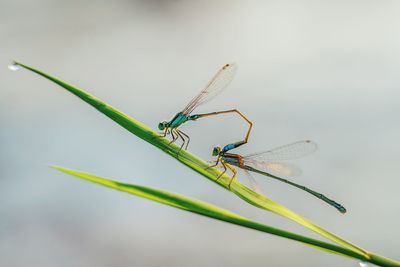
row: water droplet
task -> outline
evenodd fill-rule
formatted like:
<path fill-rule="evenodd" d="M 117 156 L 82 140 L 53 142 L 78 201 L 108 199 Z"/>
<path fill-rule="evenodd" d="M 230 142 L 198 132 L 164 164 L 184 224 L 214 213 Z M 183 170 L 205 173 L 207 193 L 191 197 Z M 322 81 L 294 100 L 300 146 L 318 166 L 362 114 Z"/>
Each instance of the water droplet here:
<path fill-rule="evenodd" d="M 359 266 L 362 267 L 368 267 L 368 264 L 365 262 L 359 262 Z"/>
<path fill-rule="evenodd" d="M 13 63 L 9 65 L 8 64 L 8 69 L 12 71 L 18 71 L 20 68 L 20 66 L 16 63 L 15 62 Z"/>

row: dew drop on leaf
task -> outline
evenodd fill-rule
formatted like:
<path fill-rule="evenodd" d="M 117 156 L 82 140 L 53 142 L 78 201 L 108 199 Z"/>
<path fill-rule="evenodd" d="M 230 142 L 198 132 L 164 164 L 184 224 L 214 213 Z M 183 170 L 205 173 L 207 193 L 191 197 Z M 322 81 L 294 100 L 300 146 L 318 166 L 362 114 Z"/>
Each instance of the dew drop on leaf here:
<path fill-rule="evenodd" d="M 15 62 L 13 63 L 9 65 L 8 64 L 8 69 L 12 71 L 18 71 L 20 68 L 20 66 L 16 63 Z"/>

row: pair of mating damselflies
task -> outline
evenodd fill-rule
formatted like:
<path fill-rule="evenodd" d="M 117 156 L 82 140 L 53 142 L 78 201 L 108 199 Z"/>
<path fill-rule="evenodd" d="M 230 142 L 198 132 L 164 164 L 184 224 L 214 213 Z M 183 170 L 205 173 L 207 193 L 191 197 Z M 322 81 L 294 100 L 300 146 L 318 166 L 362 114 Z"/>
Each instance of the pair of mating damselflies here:
<path fill-rule="evenodd" d="M 207 168 L 216 167 L 220 164 L 224 171 L 218 176 L 217 181 L 229 168 L 233 174 L 229 184 L 229 188 L 237 173 L 236 167 L 242 169 L 249 177 L 251 181 L 254 181 L 249 171 L 261 174 L 293 186 L 305 191 L 324 201 L 335 208 L 342 213 L 346 213 L 346 209 L 340 204 L 322 194 L 296 183 L 281 177 L 292 177 L 300 174 L 302 172 L 297 167 L 284 161 L 303 157 L 313 152 L 317 149 L 317 145 L 313 142 L 308 140 L 304 141 L 300 141 L 265 151 L 244 156 L 237 154 L 229 153 L 229 151 L 247 143 L 252 127 L 252 122 L 238 110 L 234 109 L 194 115 L 191 114 L 197 107 L 209 101 L 223 91 L 232 80 L 236 72 L 237 67 L 236 64 L 226 64 L 221 68 L 202 91 L 191 100 L 185 108 L 174 116 L 171 120 L 160 122 L 158 126 L 159 130 L 163 131 L 163 138 L 169 133 L 172 137 L 171 143 L 175 142 L 179 137 L 182 141 L 181 150 L 184 146 L 186 150 L 191 138 L 179 129 L 181 125 L 188 121 L 196 120 L 205 117 L 229 113 L 237 113 L 250 125 L 244 140 L 229 144 L 223 147 L 215 147 L 212 152 L 212 155 L 217 157 L 215 164 Z"/>

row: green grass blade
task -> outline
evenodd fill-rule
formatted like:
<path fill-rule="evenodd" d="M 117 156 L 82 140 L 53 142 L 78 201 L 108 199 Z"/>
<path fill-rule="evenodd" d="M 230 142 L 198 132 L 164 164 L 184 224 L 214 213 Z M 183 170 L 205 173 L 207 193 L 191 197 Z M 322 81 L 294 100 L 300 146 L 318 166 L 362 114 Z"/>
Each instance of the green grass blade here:
<path fill-rule="evenodd" d="M 191 168 L 205 177 L 228 189 L 228 185 L 231 178 L 227 175 L 222 175 L 220 179 L 216 181 L 221 172 L 215 168 L 206 170 L 208 163 L 190 152 L 182 150 L 178 158 L 179 147 L 173 144 L 169 146 L 169 140 L 165 138 L 160 138 L 159 134 L 146 125 L 116 109 L 97 98 L 89 94 L 83 90 L 68 84 L 60 79 L 51 76 L 39 70 L 17 62 L 16 64 L 48 79 L 59 85 L 89 104 L 136 136 L 159 148 L 182 163 Z M 326 238 L 361 255 L 368 256 L 368 252 L 356 246 L 326 230 L 283 206 L 262 195 L 259 194 L 242 184 L 234 180 L 231 186 L 230 190 L 245 201 L 255 206 L 275 213 L 290 219 L 304 226 Z"/>
<path fill-rule="evenodd" d="M 61 172 L 108 187 L 144 198 L 167 205 L 184 210 L 199 214 L 216 219 L 258 230 L 283 237 L 298 241 L 318 248 L 322 248 L 329 252 L 343 254 L 363 260 L 367 259 L 352 251 L 342 247 L 299 235 L 272 227 L 260 224 L 249 220 L 239 215 L 211 204 L 199 200 L 176 194 L 147 187 L 136 185 L 123 183 L 75 170 L 73 170 L 57 166 L 52 166 Z"/>
<path fill-rule="evenodd" d="M 70 175 L 78 177 L 85 180 L 144 198 L 167 205 L 180 209 L 188 211 L 215 219 L 278 236 L 297 241 L 318 249 L 328 252 L 341 255 L 346 256 L 364 261 L 370 261 L 370 258 L 378 259 L 378 264 L 382 266 L 399 266 L 399 264 L 375 255 L 372 257 L 367 257 L 361 254 L 357 253 L 350 249 L 318 240 L 276 228 L 263 224 L 257 223 L 239 215 L 206 202 L 176 194 L 147 187 L 137 185 L 122 183 L 86 173 L 57 166 L 53 168 Z"/>

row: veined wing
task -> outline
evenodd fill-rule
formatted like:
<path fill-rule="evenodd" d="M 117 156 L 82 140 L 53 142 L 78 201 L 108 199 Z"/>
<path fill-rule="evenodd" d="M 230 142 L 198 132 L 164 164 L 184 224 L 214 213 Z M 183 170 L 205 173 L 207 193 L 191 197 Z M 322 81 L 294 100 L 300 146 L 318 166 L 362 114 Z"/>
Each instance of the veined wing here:
<path fill-rule="evenodd" d="M 280 177 L 289 177 L 298 176 L 302 173 L 300 169 L 294 165 L 293 164 L 277 162 L 266 162 L 254 160 L 248 160 L 244 160 L 245 165 L 249 166 L 255 169 Z"/>
<path fill-rule="evenodd" d="M 243 170 L 246 175 L 246 177 L 247 177 L 251 188 L 256 192 L 261 195 L 263 195 L 263 193 L 260 186 L 255 179 L 250 173 L 250 172 L 245 169 L 243 169 Z"/>
<path fill-rule="evenodd" d="M 237 66 L 234 62 L 223 66 L 216 74 L 207 85 L 197 96 L 192 99 L 189 103 L 182 111 L 183 114 L 187 115 L 191 113 L 196 107 L 209 101 L 225 89 L 232 80 L 236 72 Z"/>
<path fill-rule="evenodd" d="M 278 161 L 300 158 L 307 155 L 312 153 L 317 150 L 317 144 L 309 140 L 301 141 L 296 142 L 269 150 L 244 156 L 244 159 L 249 161 L 266 162 L 280 162 Z"/>

